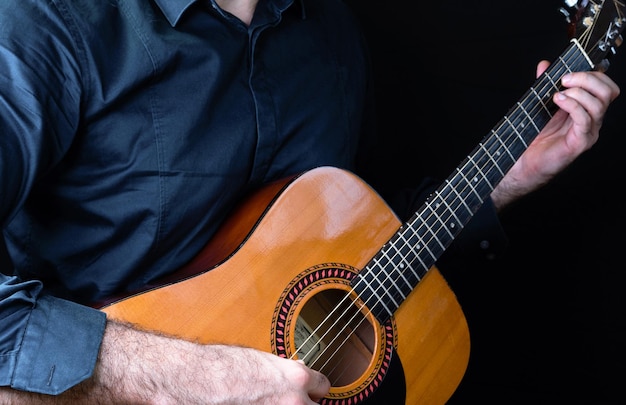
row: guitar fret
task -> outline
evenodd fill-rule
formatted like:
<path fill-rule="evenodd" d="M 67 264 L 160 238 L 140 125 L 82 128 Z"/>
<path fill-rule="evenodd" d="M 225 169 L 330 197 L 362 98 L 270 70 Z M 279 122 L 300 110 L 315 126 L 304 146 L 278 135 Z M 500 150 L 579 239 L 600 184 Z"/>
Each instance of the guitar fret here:
<path fill-rule="evenodd" d="M 405 276 L 404 271 L 399 271 L 411 267 L 410 262 L 406 260 L 406 256 L 398 249 L 395 243 L 389 245 L 389 249 L 393 249 L 395 251 L 394 258 L 394 263 L 393 272 L 399 276 L 395 278 L 394 286 L 397 290 L 403 301 L 412 290 L 413 286 L 410 282 Z M 405 293 L 402 288 L 402 287 L 397 283 L 401 281 L 404 286 L 409 288 Z"/>
<path fill-rule="evenodd" d="M 484 201 L 480 194 L 477 191 L 472 182 L 477 182 L 480 180 L 476 177 L 478 176 L 473 176 L 471 182 L 460 169 L 461 168 L 457 168 L 457 175 L 461 177 L 469 187 L 471 191 L 479 201 L 481 205 Z M 469 210 L 469 205 L 468 207 L 466 203 L 466 206 Z"/>
<path fill-rule="evenodd" d="M 425 225 L 427 229 L 436 242 L 437 242 L 442 249 L 445 249 L 445 246 L 437 236 L 437 233 L 433 231 L 433 225 L 430 221 L 425 221 Z M 433 209 L 431 205 L 427 205 L 427 208 L 429 208 L 430 212 L 433 216 L 430 216 L 431 222 L 433 217 L 434 215 L 434 221 L 436 222 L 437 220 L 441 224 L 441 220 Z"/>
<path fill-rule="evenodd" d="M 394 295 L 390 292 L 392 287 L 400 293 L 402 299 L 405 299 L 406 297 L 402 292 L 396 283 L 390 272 L 385 271 L 386 276 L 383 280 L 382 286 L 390 297 L 397 309 L 399 303 L 395 299 Z M 394 260 L 394 258 L 398 258 L 398 255 L 393 255 L 391 258 L 387 253 L 389 249 L 384 249 L 383 254 L 388 260 L 388 264 L 391 263 L 391 268 L 392 272 L 397 272 L 397 268 L 401 263 L 401 261 L 397 263 Z M 390 288 L 386 288 L 386 285 L 390 283 Z M 393 243 L 388 246 L 393 247 Z"/>
<path fill-rule="evenodd" d="M 417 249 L 421 249 L 424 243 L 420 236 L 414 228 L 412 223 L 409 223 L 406 228 L 403 232 L 399 233 L 399 237 L 405 242 L 404 245 L 406 247 L 410 250 L 415 259 L 417 259 L 422 267 L 425 271 L 421 275 L 416 272 L 413 266 L 409 267 L 413 274 L 416 279 L 415 282 L 415 286 L 420 281 L 425 272 L 430 266 L 425 263 L 417 251 Z M 407 239 L 405 236 L 409 230 L 413 232 L 411 232 L 411 237 Z M 418 239 L 418 243 L 414 243 L 414 239 Z M 413 260 L 410 261 L 412 264 Z"/>
<path fill-rule="evenodd" d="M 520 102 L 517 103 L 519 109 L 525 114 L 528 119 L 528 120 L 534 127 L 537 133 L 541 132 L 540 131 L 533 119 L 529 114 L 528 112 Z"/>
<path fill-rule="evenodd" d="M 485 148 L 483 143 L 480 143 L 479 145 L 483 150 L 488 158 L 492 161 L 493 165 L 499 172 L 501 176 L 504 176 L 504 171 L 503 173 L 496 161 L 486 148 Z"/>
<path fill-rule="evenodd" d="M 493 138 L 498 141 L 498 142 L 505 151 L 510 158 L 513 163 L 516 159 L 511 152 L 509 148 L 503 141 L 497 132 L 496 132 L 492 130 Z"/>
<path fill-rule="evenodd" d="M 417 228 L 416 232 L 418 232 L 418 236 L 420 231 L 422 231 L 423 232 L 427 230 L 428 226 L 427 227 L 425 220 L 424 222 L 424 218 L 421 217 L 421 213 L 419 213 L 416 217 L 416 222 L 418 218 L 423 227 Z M 438 258 L 437 257 L 433 252 L 429 243 L 425 243 L 424 242 L 423 247 L 427 252 L 430 256 L 432 260 L 436 260 Z M 420 240 L 424 241 L 423 237 L 420 236 Z M 415 221 L 412 222 L 415 223 Z"/>
<path fill-rule="evenodd" d="M 392 315 L 399 306 L 400 304 L 407 297 L 402 297 L 402 300 L 396 302 L 396 297 L 394 296 L 393 291 L 399 291 L 395 285 L 394 281 L 390 276 L 385 279 L 386 282 L 381 284 L 379 289 L 382 288 L 382 293 L 391 301 L 387 301 L 387 304 L 383 303 L 389 315 Z M 392 309 L 388 304 L 394 304 Z"/>
<path fill-rule="evenodd" d="M 573 73 L 573 72 L 570 68 L 568 64 L 564 61 L 562 56 L 559 56 L 559 61 L 560 59 L 561 63 L 565 68 L 568 73 Z"/>
<path fill-rule="evenodd" d="M 552 118 L 552 114 L 547 105 L 544 103 L 543 98 L 544 97 L 541 97 L 534 87 L 531 87 L 530 90 L 534 93 L 535 97 L 540 103 L 543 109 L 546 113 L 548 115 Z"/>
<path fill-rule="evenodd" d="M 447 225 L 447 220 L 444 220 L 441 215 L 438 214 L 436 210 L 440 208 L 441 204 L 440 202 L 436 202 L 438 203 L 434 204 L 434 208 L 432 211 L 438 224 L 441 225 L 438 229 L 441 230 L 443 229 L 447 233 L 449 237 L 453 237 L 453 233 L 450 230 L 451 226 Z M 440 200 L 445 204 L 446 206 L 444 198 Z M 435 234 L 441 233 L 439 232 L 435 232 Z M 440 243 L 443 248 L 443 244 Z M 452 225 L 453 228 L 455 226 L 453 225 Z"/>
<path fill-rule="evenodd" d="M 449 180 L 446 180 L 446 182 L 449 186 L 452 191 L 459 198 L 455 198 L 459 200 L 461 205 L 463 205 L 466 209 L 468 213 L 472 213 L 472 212 L 471 208 L 467 205 L 466 201 L 467 200 L 462 197 Z M 458 223 L 461 223 L 461 221 L 455 213 L 455 211 L 451 209 L 451 207 L 447 204 L 445 199 L 444 198 L 444 203 L 455 218 Z M 467 184 L 467 180 L 463 182 Z"/>
<path fill-rule="evenodd" d="M 492 190 L 493 190 L 493 186 L 483 171 L 479 166 L 477 162 L 475 161 L 473 156 L 470 155 L 468 158 L 469 161 L 473 163 L 473 165 L 478 173 L 480 174 L 483 180 L 483 184 L 485 184 Z M 479 193 L 476 193 L 481 201 L 481 204 L 483 201 L 483 197 L 481 197 Z M 477 178 L 475 183 L 479 184 L 479 182 Z"/>
<path fill-rule="evenodd" d="M 413 289 L 413 287 L 409 281 L 405 276 L 404 270 L 411 267 L 409 263 L 405 263 L 404 261 L 400 263 L 399 263 L 397 269 L 396 267 L 396 272 L 398 275 L 397 281 L 402 281 L 403 285 L 409 288 L 406 294 L 403 292 L 402 288 L 398 288 L 398 291 L 400 294 L 403 301 Z"/>
<path fill-rule="evenodd" d="M 402 262 L 398 266 L 403 270 L 408 270 L 409 274 L 403 271 L 399 273 L 408 288 L 412 290 L 417 283 L 421 278 L 412 266 L 415 259 L 420 259 L 413 247 L 404 237 L 404 233 L 398 233 L 398 241 L 401 241 L 399 250 L 396 243 L 393 244 L 393 248 L 397 251 L 398 256 L 402 258 Z"/>
<path fill-rule="evenodd" d="M 509 126 L 515 133 L 524 146 L 524 148 L 527 148 L 528 146 L 525 140 L 524 139 L 511 122 L 508 116 L 505 116 L 504 119 L 509 125 Z"/>
<path fill-rule="evenodd" d="M 551 84 L 554 90 L 559 91 L 560 89 L 559 85 L 556 83 L 554 81 L 550 75 L 551 74 L 546 74 L 545 76 L 546 78 Z"/>
<path fill-rule="evenodd" d="M 382 294 L 386 294 L 392 300 L 394 304 L 398 304 L 396 303 L 392 295 L 389 293 L 390 289 L 387 285 L 390 283 L 395 284 L 393 280 L 390 276 L 389 270 L 393 270 L 393 262 L 391 258 L 387 254 L 387 250 L 383 250 L 381 253 L 381 257 L 385 259 L 385 262 L 379 266 L 382 272 L 382 277 L 376 280 L 378 283 L 377 291 L 381 291 L 382 287 Z M 379 257 L 379 263 L 383 263 L 382 262 Z"/>
<path fill-rule="evenodd" d="M 420 279 L 412 268 L 410 263 L 398 248 L 395 243 L 388 243 L 365 269 L 369 270 L 364 273 L 363 280 L 370 293 L 368 296 L 364 290 L 361 295 L 366 303 L 373 300 L 374 303 L 369 302 L 370 309 L 376 317 L 390 316 L 406 298 Z M 416 279 L 413 285 L 402 271 L 408 267 Z M 383 277 L 374 278 L 373 274 L 382 274 Z M 388 298 L 386 302 L 380 301 L 384 298 Z"/>
<path fill-rule="evenodd" d="M 367 280 L 369 278 L 374 282 L 379 281 L 374 276 L 374 272 L 370 271 L 366 272 L 365 276 L 360 278 L 360 282 L 362 281 L 370 294 L 366 296 L 366 291 L 361 289 L 360 293 L 361 297 L 364 301 L 370 308 L 371 311 L 377 316 L 381 315 L 377 309 L 380 308 L 385 310 L 388 316 L 389 316 L 393 313 L 385 303 L 378 291 L 380 284 L 376 282 L 376 287 L 373 287 L 371 282 Z"/>
<path fill-rule="evenodd" d="M 506 119 L 502 121 L 503 125 L 507 124 L 502 132 L 492 131 L 492 136 L 488 139 L 493 142 L 494 146 L 498 151 L 498 168 L 500 172 L 507 172 L 515 162 L 516 158 L 516 149 L 519 150 L 520 143 L 524 149 L 527 144 L 524 137 L 527 131 L 527 128 L 521 115 L 514 110 Z M 501 174 L 498 178 L 494 178 L 495 184 L 505 175 Z M 509 136 L 512 135 L 511 129 L 515 136 Z"/>

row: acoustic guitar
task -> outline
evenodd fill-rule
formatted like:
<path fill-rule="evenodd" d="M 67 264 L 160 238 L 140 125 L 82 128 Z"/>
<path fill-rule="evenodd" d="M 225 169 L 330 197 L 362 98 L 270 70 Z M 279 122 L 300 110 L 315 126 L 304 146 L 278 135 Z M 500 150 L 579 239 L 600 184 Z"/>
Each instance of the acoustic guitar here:
<path fill-rule="evenodd" d="M 333 386 L 321 404 L 360 404 L 369 398 L 384 381 L 394 355 L 402 359 L 407 404 L 443 404 L 451 397 L 464 375 L 470 355 L 469 329 L 460 304 L 434 264 L 557 110 L 551 96 L 560 89 L 560 78 L 568 72 L 598 70 L 620 43 L 625 17 L 623 0 L 569 2 L 570 6 L 563 8 L 575 36 L 565 50 L 406 223 L 402 224 L 378 194 L 353 173 L 332 167 L 321 167 L 264 187 L 243 202 L 196 258 L 158 286 L 115 301 L 101 308 L 112 319 L 128 322 L 147 329 L 203 343 L 223 343 L 251 347 L 287 358 L 299 359 L 328 376 Z"/>

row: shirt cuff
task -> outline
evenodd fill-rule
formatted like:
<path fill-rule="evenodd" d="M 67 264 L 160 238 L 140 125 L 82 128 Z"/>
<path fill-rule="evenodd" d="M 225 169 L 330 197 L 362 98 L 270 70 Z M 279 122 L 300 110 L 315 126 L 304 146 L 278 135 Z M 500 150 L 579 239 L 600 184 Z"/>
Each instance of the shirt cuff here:
<path fill-rule="evenodd" d="M 106 315 L 102 312 L 92 308 L 49 296 L 41 296 L 31 313 L 16 360 L 11 387 L 20 390 L 53 395 L 61 393 L 91 376 L 95 367 L 106 322 Z"/>

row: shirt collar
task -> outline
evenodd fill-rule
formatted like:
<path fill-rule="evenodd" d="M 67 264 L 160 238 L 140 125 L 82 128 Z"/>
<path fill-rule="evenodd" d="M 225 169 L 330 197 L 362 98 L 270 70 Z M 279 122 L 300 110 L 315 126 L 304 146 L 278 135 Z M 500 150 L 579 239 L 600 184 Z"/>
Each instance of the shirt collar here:
<path fill-rule="evenodd" d="M 175 26 L 187 8 L 198 0 L 155 0 L 155 1 L 171 25 Z M 306 18 L 304 0 L 299 0 L 298 2 L 301 8 L 302 18 Z M 294 0 L 283 0 L 275 2 L 277 4 L 281 4 L 285 7 L 291 4 Z"/>
<path fill-rule="evenodd" d="M 155 1 L 171 25 L 174 27 L 186 9 L 198 0 L 155 0 Z"/>

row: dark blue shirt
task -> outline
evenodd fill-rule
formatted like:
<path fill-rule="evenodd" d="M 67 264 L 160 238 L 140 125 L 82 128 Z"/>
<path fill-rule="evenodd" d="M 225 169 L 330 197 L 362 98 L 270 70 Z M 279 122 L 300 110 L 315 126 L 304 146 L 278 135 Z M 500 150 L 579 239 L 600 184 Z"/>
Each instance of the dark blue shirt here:
<path fill-rule="evenodd" d="M 218 7 L 213 0 L 1 0 L 0 5 L 0 216 L 15 269 L 3 269 L 0 278 L 0 385 L 38 392 L 59 393 L 92 374 L 105 324 L 105 316 L 91 305 L 111 295 L 140 288 L 186 263 L 204 246 L 231 208 L 251 187 L 324 164 L 354 170 L 364 136 L 371 131 L 369 107 L 370 71 L 363 39 L 347 7 L 339 0 L 260 0 L 250 27 Z"/>
<path fill-rule="evenodd" d="M 3 0 L 0 4 L 0 213 L 18 278 L 12 278 L 4 268 L 0 290 L 0 385 L 43 392 L 59 392 L 89 375 L 96 358 L 105 319 L 100 312 L 70 302 L 88 304 L 124 289 L 135 289 L 186 263 L 205 243 L 230 208 L 250 187 L 322 164 L 352 168 L 363 126 L 368 77 L 367 62 L 359 32 L 345 5 L 339 0 L 316 0 L 292 4 L 294 0 L 261 0 L 250 27 L 207 1 L 179 0 L 53 0 Z"/>

